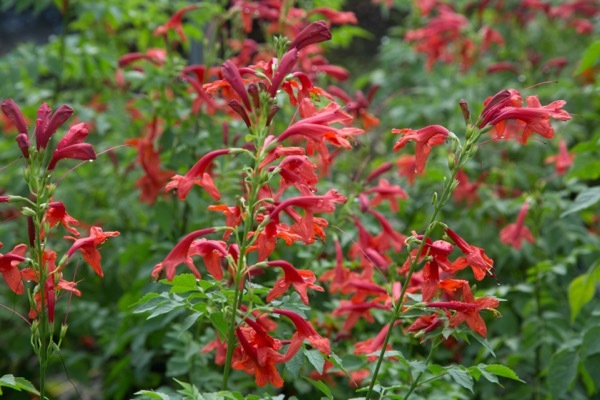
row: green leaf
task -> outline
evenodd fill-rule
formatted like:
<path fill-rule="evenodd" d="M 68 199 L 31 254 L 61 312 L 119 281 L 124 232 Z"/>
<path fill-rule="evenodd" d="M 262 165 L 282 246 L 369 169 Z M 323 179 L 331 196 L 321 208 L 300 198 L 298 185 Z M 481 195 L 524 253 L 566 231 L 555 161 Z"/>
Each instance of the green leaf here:
<path fill-rule="evenodd" d="M 547 380 L 550 391 L 553 394 L 554 398 L 559 398 L 566 393 L 570 385 L 575 379 L 577 372 L 577 366 L 579 362 L 579 356 L 573 349 L 565 349 L 555 354 L 551 359 L 548 373 Z"/>
<path fill-rule="evenodd" d="M 164 280 L 160 282 L 168 284 L 172 286 L 170 293 L 184 293 L 192 291 L 198 291 L 197 278 L 192 274 L 182 274 L 180 275 L 176 275 L 174 279 L 171 282 Z"/>
<path fill-rule="evenodd" d="M 209 318 L 213 326 L 218 332 L 221 338 L 226 338 L 227 336 L 228 328 L 228 324 L 222 312 L 217 312 L 215 313 L 210 313 Z"/>
<path fill-rule="evenodd" d="M 137 396 L 143 396 L 143 398 L 157 399 L 160 400 L 170 400 L 169 396 L 163 393 L 146 390 L 142 390 L 135 393 L 133 393 Z"/>
<path fill-rule="evenodd" d="M 190 329 L 202 314 L 198 312 L 194 312 L 194 313 L 188 316 L 183 322 L 180 329 L 178 337 L 186 331 Z"/>
<path fill-rule="evenodd" d="M 592 355 L 600 353 L 600 326 L 594 326 L 589 329 L 585 331 L 580 349 L 580 356 L 584 359 Z"/>
<path fill-rule="evenodd" d="M 574 74 L 580 74 L 585 70 L 589 68 L 593 67 L 599 63 L 600 63 L 600 41 L 596 41 L 591 44 L 588 47 L 584 52 L 577 69 Z"/>
<path fill-rule="evenodd" d="M 37 395 L 39 396 L 39 392 L 35 388 L 31 382 L 24 378 L 19 377 L 15 377 L 11 374 L 6 374 L 0 378 L 0 394 L 2 394 L 1 387 L 5 386 L 13 389 L 19 391 L 23 390 Z"/>
<path fill-rule="evenodd" d="M 285 369 L 290 372 L 291 376 L 298 376 L 301 368 L 304 363 L 304 355 L 299 352 L 297 352 L 289 361 L 285 363 Z"/>
<path fill-rule="evenodd" d="M 525 381 L 521 380 L 513 370 L 503 365 L 497 364 L 486 365 L 484 364 L 479 364 L 478 367 L 482 372 L 485 371 L 495 375 L 525 383 Z"/>
<path fill-rule="evenodd" d="M 323 393 L 328 399 L 333 400 L 333 397 L 330 390 L 324 382 L 318 381 L 313 380 L 307 377 L 304 377 L 305 381 L 306 380 Z"/>
<path fill-rule="evenodd" d="M 448 373 L 456 383 L 472 392 L 473 392 L 473 379 L 467 371 L 460 367 L 456 366 L 451 366 L 446 368 Z"/>
<path fill-rule="evenodd" d="M 324 366 L 325 360 L 322 354 L 319 350 L 315 349 L 309 350 L 303 349 L 303 351 L 305 355 L 309 361 L 315 368 L 320 375 L 321 373 L 322 375 Z"/>
<path fill-rule="evenodd" d="M 593 299 L 596 289 L 595 280 L 588 274 L 583 274 L 574 279 L 569 285 L 568 290 L 568 298 L 571 311 L 571 323 L 573 323 L 584 305 Z"/>
<path fill-rule="evenodd" d="M 593 187 L 585 190 L 579 193 L 575 199 L 570 207 L 566 211 L 561 214 L 561 218 L 565 217 L 565 216 L 585 209 L 590 207 L 594 205 L 600 201 L 600 187 Z"/>

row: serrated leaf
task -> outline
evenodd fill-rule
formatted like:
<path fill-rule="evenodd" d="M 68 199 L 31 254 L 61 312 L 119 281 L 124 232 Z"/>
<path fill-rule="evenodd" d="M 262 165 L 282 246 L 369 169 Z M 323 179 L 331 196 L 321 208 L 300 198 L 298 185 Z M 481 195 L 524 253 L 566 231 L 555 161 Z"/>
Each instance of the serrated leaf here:
<path fill-rule="evenodd" d="M 562 218 L 568 215 L 585 209 L 590 207 L 594 205 L 600 201 L 600 187 L 593 187 L 585 190 L 579 193 L 575 199 L 572 204 L 566 211 L 562 213 L 560 217 Z"/>
<path fill-rule="evenodd" d="M 584 305 L 591 301 L 593 298 L 596 290 L 594 278 L 593 280 L 589 274 L 583 274 L 574 279 L 569 285 L 568 290 L 568 298 L 571 311 L 571 323 L 573 323 Z"/>
<path fill-rule="evenodd" d="M 315 368 L 318 373 L 321 374 L 323 373 L 324 363 L 325 363 L 325 359 L 320 351 L 316 349 L 309 350 L 303 349 L 303 351 L 305 355 L 309 361 Z"/>
<path fill-rule="evenodd" d="M 581 357 L 586 358 L 592 355 L 600 353 L 600 326 L 594 326 L 589 329 L 585 331 L 580 349 Z"/>
<path fill-rule="evenodd" d="M 163 393 L 146 390 L 142 390 L 135 393 L 133 393 L 137 396 L 143 396 L 146 398 L 162 400 L 170 400 L 170 396 L 167 395 Z"/>
<path fill-rule="evenodd" d="M 575 379 L 577 372 L 577 366 L 579 362 L 579 356 L 573 349 L 566 349 L 557 353 L 551 358 L 548 373 L 547 380 L 550 391 L 555 398 L 560 398 L 568 389 L 570 385 Z"/>
<path fill-rule="evenodd" d="M 486 371 L 495 375 L 514 380 L 521 382 L 526 383 L 526 382 L 520 379 L 514 371 L 510 368 L 503 365 L 497 364 L 492 364 L 488 365 L 482 364 L 478 364 L 479 370 Z"/>
<path fill-rule="evenodd" d="M 24 390 L 30 393 L 33 393 L 39 396 L 39 392 L 32 383 L 28 380 L 24 378 L 20 377 L 15 377 L 15 381 L 19 387 L 20 387 Z"/>
<path fill-rule="evenodd" d="M 14 375 L 8 374 L 3 376 L 0 379 L 0 385 L 7 386 L 12 388 L 16 388 L 16 383 Z"/>
<path fill-rule="evenodd" d="M 325 383 L 324 383 L 320 381 L 316 381 L 307 377 L 304 377 L 305 381 L 306 380 L 325 395 L 328 399 L 333 400 L 333 397 L 330 390 Z"/>
<path fill-rule="evenodd" d="M 449 375 L 456 383 L 472 392 L 473 392 L 473 379 L 469 373 L 459 367 L 455 366 L 451 366 L 446 369 Z"/>

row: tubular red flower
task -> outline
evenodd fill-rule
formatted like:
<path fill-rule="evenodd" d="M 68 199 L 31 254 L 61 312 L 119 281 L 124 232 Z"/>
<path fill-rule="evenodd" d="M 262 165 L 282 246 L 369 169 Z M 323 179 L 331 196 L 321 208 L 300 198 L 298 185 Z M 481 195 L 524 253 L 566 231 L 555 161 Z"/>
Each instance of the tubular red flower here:
<path fill-rule="evenodd" d="M 565 140 L 561 139 L 559 143 L 559 151 L 557 155 L 550 156 L 545 159 L 545 164 L 554 163 L 556 172 L 559 175 L 564 175 L 573 163 L 574 156 L 568 152 L 567 145 Z"/>
<path fill-rule="evenodd" d="M 24 117 L 20 109 L 15 102 L 11 99 L 7 99 L 0 104 L 0 107 L 5 115 L 11 120 L 17 129 L 20 134 L 24 134 L 27 138 L 28 132 Z"/>
<path fill-rule="evenodd" d="M 494 261 L 487 256 L 482 248 L 475 247 L 469 244 L 455 232 L 449 228 L 446 228 L 445 232 L 459 248 L 465 256 L 458 259 L 452 264 L 452 269 L 456 271 L 463 269 L 468 265 L 470 265 L 474 274 L 476 280 L 482 280 L 488 272 L 493 275 L 494 268 L 493 267 Z"/>
<path fill-rule="evenodd" d="M 205 172 L 213 160 L 218 156 L 230 153 L 231 149 L 221 149 L 212 151 L 203 156 L 184 176 L 179 175 L 175 175 L 171 178 L 171 182 L 168 183 L 165 188 L 168 191 L 172 189 L 177 189 L 177 195 L 180 200 L 184 200 L 187 196 L 193 185 L 196 184 L 204 188 L 215 200 L 219 200 L 220 194 L 214 185 L 211 175 Z"/>
<path fill-rule="evenodd" d="M 524 221 L 528 212 L 529 207 L 529 203 L 526 201 L 521 208 L 516 221 L 514 224 L 510 224 L 503 228 L 500 233 L 500 238 L 501 242 L 512 246 L 517 250 L 521 248 L 523 240 L 525 240 L 534 244 L 535 240 L 529 229 L 524 225 Z"/>
<path fill-rule="evenodd" d="M 392 129 L 392 133 L 405 135 L 397 141 L 393 148 L 394 151 L 397 151 L 405 146 L 410 141 L 416 141 L 416 166 L 415 171 L 419 174 L 423 172 L 426 164 L 427 158 L 433 146 L 439 145 L 444 143 L 449 133 L 447 129 L 442 126 L 436 125 L 432 125 L 416 130 L 407 128 L 401 129 Z"/>
<path fill-rule="evenodd" d="M 64 205 L 62 202 L 51 202 L 45 215 L 45 219 L 48 223 L 50 227 L 60 224 L 72 234 L 78 237 L 80 234 L 72 225 L 77 225 L 80 223 L 78 221 L 68 214 Z"/>
<path fill-rule="evenodd" d="M 17 266 L 19 263 L 25 260 L 24 256 L 28 246 L 24 244 L 19 244 L 13 248 L 10 252 L 0 256 L 0 272 L 10 289 L 17 294 L 24 294 L 24 286 L 21 278 L 21 274 Z"/>
<path fill-rule="evenodd" d="M 182 19 L 184 15 L 188 12 L 198 8 L 200 6 L 196 4 L 192 4 L 182 8 L 172 15 L 170 19 L 165 24 L 158 27 L 152 32 L 156 36 L 165 36 L 169 30 L 175 30 L 179 36 L 182 42 L 186 42 L 187 39 L 183 31 L 182 24 Z"/>
<path fill-rule="evenodd" d="M 169 253 L 164 260 L 155 266 L 151 275 L 153 279 L 158 279 L 164 270 L 166 270 L 166 278 L 170 281 L 175 277 L 175 268 L 182 263 L 186 264 L 199 280 L 201 276 L 188 252 L 193 241 L 200 236 L 216 232 L 214 228 L 207 228 L 192 232 L 185 236 Z"/>
<path fill-rule="evenodd" d="M 301 196 L 288 199 L 282 202 L 274 209 L 273 209 L 269 215 L 269 219 L 275 218 L 279 213 L 281 211 L 288 207 L 294 206 L 302 208 L 312 213 L 330 213 L 335 211 L 335 204 L 344 204 L 347 200 L 347 198 L 337 192 L 336 190 L 332 189 L 322 196 Z"/>
<path fill-rule="evenodd" d="M 300 295 L 301 299 L 305 304 L 309 304 L 308 299 L 307 290 L 312 289 L 318 291 L 325 291 L 322 287 L 315 284 L 316 278 L 313 272 L 308 270 L 297 270 L 291 263 L 281 260 L 276 261 L 271 261 L 266 264 L 269 266 L 282 268 L 284 272 L 284 277 L 278 279 L 267 296 L 267 301 L 271 301 L 276 298 L 284 294 L 290 286 L 293 286 Z"/>
<path fill-rule="evenodd" d="M 63 105 L 58 108 L 50 118 L 51 108 L 45 103 L 43 103 L 38 110 L 38 115 L 35 132 L 36 144 L 37 149 L 46 148 L 48 142 L 57 129 L 70 118 L 73 113 L 73 109 L 67 105 Z"/>
<path fill-rule="evenodd" d="M 320 43 L 331 39 L 332 35 L 325 21 L 321 20 L 312 23 L 302 30 L 291 43 L 289 49 L 295 48 L 300 50 L 309 45 L 314 44 Z"/>
<path fill-rule="evenodd" d="M 296 328 L 296 332 L 294 333 L 292 341 L 298 341 L 302 342 L 306 338 L 313 347 L 319 350 L 323 353 L 329 356 L 331 353 L 329 340 L 320 336 L 309 322 L 293 311 L 274 308 L 273 312 L 277 314 L 283 315 L 290 319 Z"/>
<path fill-rule="evenodd" d="M 104 232 L 100 227 L 92 226 L 90 229 L 90 236 L 85 238 L 78 239 L 73 237 L 64 237 L 69 239 L 76 240 L 66 254 L 70 258 L 77 249 L 81 252 L 84 259 L 100 277 L 103 277 L 103 272 L 100 264 L 101 256 L 97 248 L 100 245 L 106 241 L 110 237 L 114 237 L 119 236 L 120 233 L 115 231 L 110 231 Z"/>
<path fill-rule="evenodd" d="M 249 97 L 242 78 L 240 73 L 237 67 L 231 60 L 227 60 L 222 66 L 221 70 L 224 78 L 229 84 L 232 88 L 239 96 L 247 110 L 251 110 L 251 105 Z"/>
<path fill-rule="evenodd" d="M 276 71 L 271 82 L 271 86 L 269 90 L 269 94 L 273 99 L 275 97 L 280 86 L 284 79 L 287 75 L 292 70 L 296 63 L 298 59 L 298 49 L 292 48 L 282 56 Z"/>
<path fill-rule="evenodd" d="M 188 252 L 188 256 L 198 255 L 202 257 L 208 271 L 215 279 L 220 280 L 223 278 L 223 272 L 220 262 L 222 258 L 227 256 L 228 252 L 226 248 L 226 243 L 221 241 L 209 240 L 202 238 L 194 241 L 190 246 Z"/>

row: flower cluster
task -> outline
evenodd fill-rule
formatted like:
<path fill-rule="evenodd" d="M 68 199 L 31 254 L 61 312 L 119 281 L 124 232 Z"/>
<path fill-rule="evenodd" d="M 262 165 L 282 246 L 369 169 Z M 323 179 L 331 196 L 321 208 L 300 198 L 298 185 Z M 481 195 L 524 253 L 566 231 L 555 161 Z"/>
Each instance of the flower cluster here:
<path fill-rule="evenodd" d="M 34 304 L 31 305 L 30 318 L 36 319 L 45 314 L 51 324 L 54 320 L 56 301 L 62 291 L 67 291 L 79 296 L 80 292 L 76 287 L 76 282 L 66 281 L 63 277 L 64 268 L 78 250 L 99 277 L 103 276 L 98 248 L 107 238 L 117 236 L 119 232 L 104 232 L 100 227 L 92 226 L 88 237 L 82 238 L 76 227 L 80 223 L 68 213 L 63 202 L 53 200 L 56 184 L 52 179 L 52 173 L 60 161 L 65 159 L 92 160 L 96 159 L 96 153 L 92 145 L 84 142 L 88 134 L 88 127 L 86 123 L 79 123 L 70 127 L 60 141 L 52 149 L 51 140 L 56 132 L 72 115 L 74 110 L 64 104 L 53 113 L 50 107 L 44 102 L 38 109 L 36 123 L 32 136 L 28 129 L 22 112 L 12 99 L 7 99 L 0 106 L 4 114 L 14 125 L 18 132 L 16 141 L 26 163 L 25 179 L 31 192 L 28 198 L 15 195 L 2 196 L 2 201 L 23 205 L 22 212 L 28 219 L 29 246 L 25 244 L 17 244 L 13 250 L 0 257 L 0 272 L 11 290 L 17 294 L 23 294 L 26 290 L 23 282 L 34 281 L 37 285 L 33 291 Z M 62 259 L 57 262 L 57 253 L 46 246 L 50 231 L 59 225 L 63 226 L 72 236 L 64 237 L 74 241 Z M 17 266 L 24 263 L 28 266 L 22 269 Z M 28 251 L 31 258 L 25 257 Z"/>

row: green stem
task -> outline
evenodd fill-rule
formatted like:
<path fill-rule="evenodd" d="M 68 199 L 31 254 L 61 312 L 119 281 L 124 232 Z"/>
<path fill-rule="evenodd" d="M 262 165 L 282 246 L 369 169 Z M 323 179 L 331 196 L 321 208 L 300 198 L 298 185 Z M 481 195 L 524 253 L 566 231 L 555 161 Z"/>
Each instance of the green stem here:
<path fill-rule="evenodd" d="M 258 196 L 261 186 L 261 173 L 259 167 L 265 155 L 263 150 L 260 150 L 256 157 L 250 181 L 250 192 L 247 205 L 247 211 L 243 222 L 244 230 L 241 240 L 239 251 L 240 255 L 236 267 L 234 279 L 235 288 L 233 306 L 231 311 L 230 322 L 228 326 L 226 359 L 224 369 L 222 385 L 222 390 L 226 390 L 231 369 L 231 363 L 233 356 L 233 352 L 236 342 L 235 336 L 236 320 L 237 311 L 242 304 L 244 291 L 240 287 L 243 281 L 247 265 L 246 251 L 249 245 L 249 234 L 254 222 L 254 217 L 258 204 Z M 266 133 L 266 126 L 265 130 L 260 132 L 257 136 L 257 140 L 263 140 Z M 262 149 L 262 145 L 256 147 Z"/>
<path fill-rule="evenodd" d="M 404 400 L 407 400 L 414 391 L 419 384 L 420 379 L 424 373 L 424 371 L 420 371 L 416 378 L 414 379 L 409 388 L 406 395 L 405 394 Z M 425 362 L 428 365 L 433 355 L 435 348 L 437 348 L 441 341 L 437 340 L 433 342 L 432 343 L 431 348 L 429 353 Z"/>

